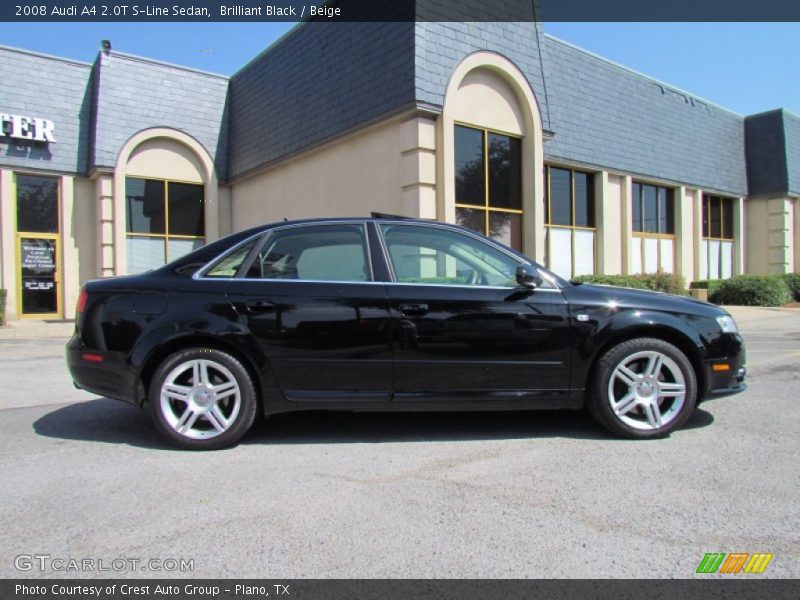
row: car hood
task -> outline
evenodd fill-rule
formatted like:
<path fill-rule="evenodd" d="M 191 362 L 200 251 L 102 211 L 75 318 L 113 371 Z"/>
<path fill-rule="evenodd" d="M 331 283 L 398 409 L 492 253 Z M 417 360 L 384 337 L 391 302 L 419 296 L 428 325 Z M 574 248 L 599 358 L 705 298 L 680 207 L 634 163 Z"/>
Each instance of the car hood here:
<path fill-rule="evenodd" d="M 715 317 L 727 314 L 723 309 L 716 305 L 687 297 L 646 290 L 583 283 L 564 289 L 564 294 L 571 303 L 598 306 L 608 305 L 624 308 L 648 310 L 648 309 L 694 315 Z"/>

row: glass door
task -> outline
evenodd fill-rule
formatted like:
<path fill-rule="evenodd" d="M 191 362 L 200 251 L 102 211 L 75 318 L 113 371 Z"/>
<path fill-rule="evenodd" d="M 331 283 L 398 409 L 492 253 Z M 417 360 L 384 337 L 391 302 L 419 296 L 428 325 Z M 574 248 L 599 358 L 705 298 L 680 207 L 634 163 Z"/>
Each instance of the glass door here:
<path fill-rule="evenodd" d="M 20 278 L 20 294 L 21 312 L 22 316 L 56 317 L 60 315 L 59 299 L 60 295 L 60 285 L 58 269 L 58 237 L 54 236 L 19 234 L 18 239 Z"/>
<path fill-rule="evenodd" d="M 18 173 L 16 177 L 17 264 L 18 280 L 18 314 L 22 317 L 45 318 L 56 318 L 61 316 L 61 283 L 60 272 L 59 187 L 58 178 Z"/>

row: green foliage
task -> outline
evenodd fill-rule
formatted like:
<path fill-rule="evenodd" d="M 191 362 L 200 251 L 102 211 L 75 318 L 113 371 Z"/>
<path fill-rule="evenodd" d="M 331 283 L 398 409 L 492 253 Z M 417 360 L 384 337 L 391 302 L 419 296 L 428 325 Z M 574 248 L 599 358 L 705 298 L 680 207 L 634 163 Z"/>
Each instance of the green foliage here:
<path fill-rule="evenodd" d="M 713 301 L 718 304 L 753 306 L 780 306 L 789 302 L 791 298 L 791 292 L 783 276 L 777 275 L 740 275 L 723 281 L 716 293 Z"/>
<path fill-rule="evenodd" d="M 6 290 L 0 288 L 0 325 L 5 325 L 5 312 L 6 294 Z"/>
<path fill-rule="evenodd" d="M 792 273 L 784 275 L 784 279 L 791 292 L 795 301 L 800 301 L 800 273 Z"/>
<path fill-rule="evenodd" d="M 690 289 L 706 289 L 708 292 L 708 300 L 717 304 L 721 303 L 716 300 L 720 287 L 725 280 L 719 279 L 714 279 L 710 280 L 701 280 L 695 281 L 690 284 Z"/>
<path fill-rule="evenodd" d="M 622 275 L 585 275 L 574 278 L 574 281 L 586 283 L 590 283 L 656 291 L 679 295 L 686 295 L 686 289 L 685 282 L 682 276 L 662 272 L 652 274 Z"/>

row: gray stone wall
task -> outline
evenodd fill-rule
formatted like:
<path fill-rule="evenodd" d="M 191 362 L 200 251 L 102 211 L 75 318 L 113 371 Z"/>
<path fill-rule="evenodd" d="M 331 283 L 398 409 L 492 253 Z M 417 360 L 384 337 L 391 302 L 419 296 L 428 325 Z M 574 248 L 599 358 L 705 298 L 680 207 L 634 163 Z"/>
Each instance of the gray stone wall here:
<path fill-rule="evenodd" d="M 788 189 L 788 175 L 786 157 L 787 148 L 784 125 L 783 111 L 775 110 L 746 117 L 745 121 L 746 141 L 747 171 L 750 195 L 755 196 L 786 193 Z"/>
<path fill-rule="evenodd" d="M 0 112 L 53 120 L 55 143 L 32 142 L 0 137 L 0 164 L 13 167 L 48 170 L 70 173 L 84 173 L 87 168 L 88 147 L 91 128 L 91 91 L 90 80 L 92 69 L 90 64 L 36 54 L 0 46 Z"/>
<path fill-rule="evenodd" d="M 414 105 L 414 23 L 334 23 L 312 22 L 298 26 L 264 53 L 243 68 L 231 78 L 231 120 L 229 161 L 231 178 L 241 175 L 280 158 L 312 147 L 335 137 L 352 128 L 389 115 L 394 111 Z"/>
<path fill-rule="evenodd" d="M 419 22 L 415 27 L 416 95 L 418 101 L 438 107 L 443 106 L 446 89 L 455 68 L 466 56 L 478 51 L 490 51 L 498 53 L 511 61 L 522 71 L 535 94 L 545 129 L 551 129 L 544 75 L 540 54 L 541 25 L 534 22 L 505 23 L 491 22 L 469 23 L 447 22 Z"/>
<path fill-rule="evenodd" d="M 228 78 L 182 68 L 112 51 L 109 55 L 101 52 L 98 67 L 96 123 L 92 165 L 101 168 L 114 168 L 119 151 L 126 141 L 137 132 L 151 127 L 170 127 L 194 137 L 207 150 L 214 161 L 219 179 L 227 178 L 228 109 L 227 104 Z"/>
<path fill-rule="evenodd" d="M 790 194 L 800 195 L 800 115 L 795 114 L 788 111 L 783 111 L 786 143 L 786 153 L 788 184 L 787 189 Z M 800 264 L 796 267 L 800 270 Z"/>
<path fill-rule="evenodd" d="M 747 195 L 745 170 L 744 118 L 666 85 L 606 61 L 549 36 L 545 36 L 545 68 L 552 127 L 556 137 L 545 145 L 545 158 L 567 160 L 706 188 L 735 195 Z"/>

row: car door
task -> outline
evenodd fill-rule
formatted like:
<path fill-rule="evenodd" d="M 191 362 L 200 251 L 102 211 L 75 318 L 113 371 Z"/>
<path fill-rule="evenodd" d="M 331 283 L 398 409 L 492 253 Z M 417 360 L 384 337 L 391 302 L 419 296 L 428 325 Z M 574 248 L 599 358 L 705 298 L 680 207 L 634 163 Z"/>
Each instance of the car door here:
<path fill-rule="evenodd" d="M 289 401 L 317 401 L 390 400 L 392 381 L 389 308 L 384 284 L 373 279 L 365 222 L 330 222 L 279 227 L 271 232 L 241 277 L 229 285 L 228 295 L 270 363 L 278 384 Z"/>
<path fill-rule="evenodd" d="M 480 237 L 446 225 L 387 222 L 379 225 L 392 274 L 387 290 L 393 314 L 395 338 L 394 371 L 396 400 L 463 400 L 473 398 L 514 399 L 566 397 L 569 390 L 569 335 L 567 302 L 555 285 L 546 281 L 535 290 L 518 286 L 515 276 L 521 259 Z"/>

